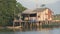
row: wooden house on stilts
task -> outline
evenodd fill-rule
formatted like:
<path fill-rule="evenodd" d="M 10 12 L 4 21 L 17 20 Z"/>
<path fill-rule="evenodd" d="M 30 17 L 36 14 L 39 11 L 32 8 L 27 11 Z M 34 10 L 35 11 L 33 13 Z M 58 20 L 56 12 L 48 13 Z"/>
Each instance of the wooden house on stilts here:
<path fill-rule="evenodd" d="M 52 20 L 52 16 L 53 12 L 48 8 L 38 8 L 34 10 L 26 10 L 22 12 L 23 20 L 30 20 L 43 21 L 48 20 Z"/>
<path fill-rule="evenodd" d="M 48 8 L 38 8 L 34 10 L 32 10 L 28 9 L 22 12 L 23 20 L 26 21 L 34 22 L 38 22 L 38 23 L 42 21 L 51 21 L 52 20 L 52 16 L 53 12 Z"/>
<path fill-rule="evenodd" d="M 21 24 L 23 24 L 24 27 L 26 26 L 26 27 L 29 27 L 32 23 L 33 25 L 37 25 L 37 26 L 42 25 L 43 23 L 47 23 L 52 20 L 52 15 L 53 15 L 53 12 L 49 8 L 37 8 L 38 9 L 30 10 L 30 9 L 28 9 L 24 11 L 21 14 L 22 17 L 23 17 L 21 22 L 21 20 L 18 20 L 19 23 L 20 23 L 20 26 L 21 26 Z M 21 19 L 21 18 L 20 19 Z M 22 23 L 23 22 L 23 23 Z M 29 26 L 28 25 L 29 25 Z"/>

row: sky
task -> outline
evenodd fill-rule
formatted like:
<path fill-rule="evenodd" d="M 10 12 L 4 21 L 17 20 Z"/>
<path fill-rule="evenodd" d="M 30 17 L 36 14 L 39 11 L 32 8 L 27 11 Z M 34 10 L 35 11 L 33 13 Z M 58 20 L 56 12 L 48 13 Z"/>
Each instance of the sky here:
<path fill-rule="evenodd" d="M 45 4 L 45 7 L 47 7 L 51 9 L 54 13 L 55 14 L 60 14 L 60 0 L 16 0 L 19 2 L 25 7 L 29 9 L 31 9 L 40 8 L 42 4 Z"/>

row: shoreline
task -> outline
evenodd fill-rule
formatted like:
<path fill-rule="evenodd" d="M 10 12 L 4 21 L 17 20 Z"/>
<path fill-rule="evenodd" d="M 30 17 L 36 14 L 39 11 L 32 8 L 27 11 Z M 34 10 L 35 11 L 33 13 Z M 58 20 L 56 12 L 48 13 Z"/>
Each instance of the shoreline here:
<path fill-rule="evenodd" d="M 16 28 L 16 25 L 15 28 L 12 27 L 10 26 L 10 27 L 8 26 L 8 27 L 0 27 L 0 32 L 15 32 L 15 31 L 26 31 L 26 30 L 31 30 L 31 29 L 34 30 L 34 29 L 41 29 L 42 28 L 42 29 L 53 29 L 53 28 L 60 28 L 60 26 L 57 25 L 56 26 L 50 25 L 50 26 L 44 25 L 40 27 L 29 27 L 29 28 Z M 17 27 L 19 27 L 18 25 Z M 8 27 L 9 27 L 9 28 Z M 11 27 L 11 28 L 10 27 Z"/>

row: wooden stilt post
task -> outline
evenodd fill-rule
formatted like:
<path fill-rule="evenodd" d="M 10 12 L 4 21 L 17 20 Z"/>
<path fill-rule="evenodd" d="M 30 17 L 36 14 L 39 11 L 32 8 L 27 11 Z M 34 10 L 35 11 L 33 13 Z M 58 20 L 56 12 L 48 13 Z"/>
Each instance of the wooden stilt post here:
<path fill-rule="evenodd" d="M 15 31 L 15 22 L 13 22 L 13 31 Z"/>
<path fill-rule="evenodd" d="M 21 20 L 22 22 L 21 17 L 21 12 L 20 15 L 20 20 L 19 18 L 20 25 L 21 27 Z"/>
<path fill-rule="evenodd" d="M 29 27 L 28 24 L 30 19 L 30 15 L 28 13 L 28 18 L 27 27 Z"/>
<path fill-rule="evenodd" d="M 21 27 L 21 21 L 19 22 L 20 24 Z"/>

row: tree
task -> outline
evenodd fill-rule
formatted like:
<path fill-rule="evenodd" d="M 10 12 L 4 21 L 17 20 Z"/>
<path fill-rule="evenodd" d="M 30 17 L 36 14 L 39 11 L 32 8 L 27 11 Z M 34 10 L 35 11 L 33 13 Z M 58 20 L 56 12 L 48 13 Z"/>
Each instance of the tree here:
<path fill-rule="evenodd" d="M 18 2 L 16 4 L 16 6 L 17 10 L 21 12 L 25 10 L 26 9 L 28 9 L 26 7 L 22 6 L 23 5 Z"/>
<path fill-rule="evenodd" d="M 16 9 L 15 6 L 16 8 L 16 0 L 0 0 L 0 26 L 4 26 L 13 20 L 14 14 L 13 14 Z"/>
<path fill-rule="evenodd" d="M 19 11 L 17 9 L 18 8 L 20 10 L 19 8 L 18 7 L 21 5 L 17 6 L 16 7 L 16 2 L 17 4 L 16 0 L 0 0 L 0 26 L 4 26 L 8 24 L 8 25 L 12 25 L 13 20 L 15 16 L 14 15 L 19 13 Z M 20 8 L 24 8 L 23 6 L 21 7 Z M 21 9 L 21 10 L 22 12 L 24 10 Z"/>

